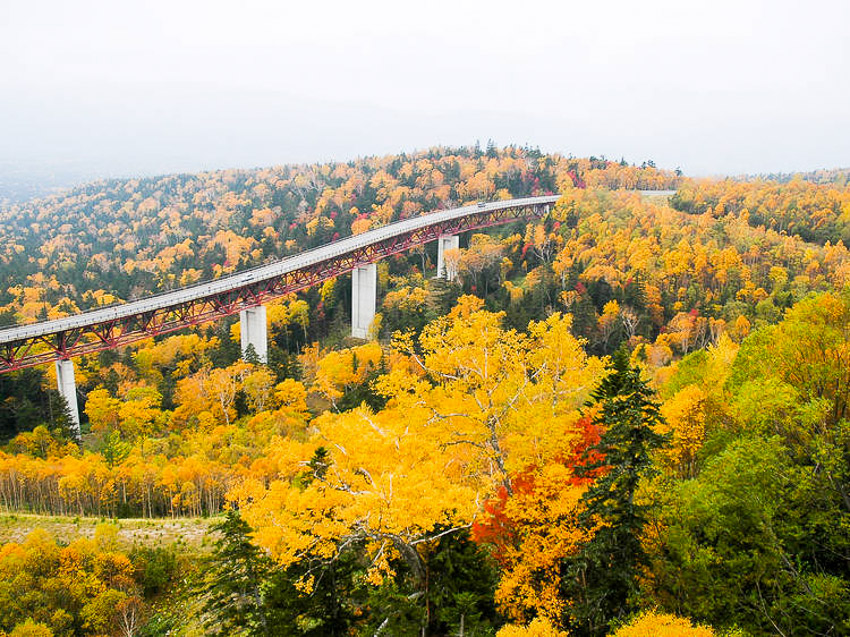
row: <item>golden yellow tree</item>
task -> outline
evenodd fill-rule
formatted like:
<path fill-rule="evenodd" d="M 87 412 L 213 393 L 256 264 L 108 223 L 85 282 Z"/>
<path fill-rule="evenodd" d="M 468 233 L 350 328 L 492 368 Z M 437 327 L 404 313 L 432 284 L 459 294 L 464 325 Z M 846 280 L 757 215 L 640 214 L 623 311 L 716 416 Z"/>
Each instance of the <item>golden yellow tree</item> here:
<path fill-rule="evenodd" d="M 714 637 L 715 633 L 710 627 L 696 626 L 688 619 L 654 611 L 649 611 L 640 615 L 614 633 L 611 637 Z"/>
<path fill-rule="evenodd" d="M 363 406 L 344 413 L 327 412 L 312 423 L 314 433 L 306 442 L 281 438 L 271 447 L 279 478 L 269 483 L 259 477 L 245 482 L 233 492 L 247 521 L 257 529 L 257 540 L 286 565 L 308 556 L 331 558 L 350 545 L 363 544 L 372 560 L 372 582 L 392 574 L 393 559 L 404 559 L 414 574 L 423 573 L 420 549 L 440 535 L 470 526 L 481 514 L 482 502 L 499 492 L 513 495 L 513 477 L 528 472 L 540 477 L 537 491 L 510 505 L 517 509 L 534 506 L 534 499 L 547 500 L 528 515 L 539 522 L 550 514 L 572 514 L 580 492 L 560 493 L 570 476 L 563 463 L 583 440 L 576 413 L 602 369 L 598 361 L 586 358 L 581 343 L 570 334 L 570 318 L 557 315 L 530 325 L 527 334 L 502 328 L 502 314 L 483 311 L 481 299 L 464 296 L 449 315 L 428 324 L 415 344 L 410 335 L 397 335 L 389 373 L 379 378 L 375 388 L 388 399 L 387 407 L 377 413 Z M 351 351 L 341 356 L 333 354 L 315 361 L 316 378 L 334 379 L 327 392 L 351 376 Z M 547 552 L 550 562 L 570 550 L 571 539 L 557 538 Z M 547 541 L 530 538 L 527 547 L 542 546 Z M 515 579 L 532 578 L 533 566 Z M 512 510 L 511 514 L 521 520 L 524 512 Z"/>
<path fill-rule="evenodd" d="M 705 415 L 707 395 L 698 385 L 688 385 L 663 404 L 661 410 L 665 422 L 662 433 L 672 433 L 671 447 L 663 452 L 675 469 L 677 474 L 684 479 L 696 476 L 696 458 L 705 438 Z"/>

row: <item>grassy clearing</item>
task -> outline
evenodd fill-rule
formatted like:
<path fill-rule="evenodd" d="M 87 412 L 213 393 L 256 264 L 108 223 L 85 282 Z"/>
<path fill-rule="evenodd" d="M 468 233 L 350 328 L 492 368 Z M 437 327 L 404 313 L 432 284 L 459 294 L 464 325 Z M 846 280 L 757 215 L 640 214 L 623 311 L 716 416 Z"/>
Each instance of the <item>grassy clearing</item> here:
<path fill-rule="evenodd" d="M 133 545 L 162 546 L 183 545 L 188 549 L 204 552 L 211 549 L 211 540 L 207 533 L 218 518 L 206 518 L 110 519 L 90 517 L 49 516 L 23 513 L 0 513 L 0 543 L 13 542 L 21 542 L 33 529 L 40 528 L 47 530 L 60 542 L 67 543 L 81 537 L 93 538 L 97 525 L 106 522 L 117 524 L 119 528 L 118 535 L 119 542 L 124 549 L 130 549 Z"/>

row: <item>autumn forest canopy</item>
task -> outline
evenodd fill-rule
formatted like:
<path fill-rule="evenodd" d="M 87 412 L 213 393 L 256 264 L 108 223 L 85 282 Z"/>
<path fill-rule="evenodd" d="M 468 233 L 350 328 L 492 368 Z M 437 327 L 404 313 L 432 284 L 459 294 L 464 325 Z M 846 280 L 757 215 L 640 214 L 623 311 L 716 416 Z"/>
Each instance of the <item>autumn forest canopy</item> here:
<path fill-rule="evenodd" d="M 0 327 L 52 319 L 220 277 L 402 219 L 467 203 L 556 194 L 560 199 L 544 218 L 464 234 L 447 256 L 458 274 L 454 280 L 437 277 L 435 244 L 379 261 L 377 313 L 368 340 L 352 339 L 350 274 L 268 305 L 268 363 L 240 351 L 240 322 L 232 318 L 74 360 L 83 434 L 77 441 L 51 365 L 0 375 L 0 636 L 143 635 L 717 637 L 850 635 L 850 251 L 850 187 L 847 170 L 721 179 L 693 179 L 672 170 L 597 157 L 578 158 L 490 144 L 330 163 L 103 181 L 0 209 Z M 126 535 L 128 520 L 195 525 L 207 517 L 212 529 L 199 545 Z M 61 531 L 90 517 L 102 520 L 91 537 Z"/>

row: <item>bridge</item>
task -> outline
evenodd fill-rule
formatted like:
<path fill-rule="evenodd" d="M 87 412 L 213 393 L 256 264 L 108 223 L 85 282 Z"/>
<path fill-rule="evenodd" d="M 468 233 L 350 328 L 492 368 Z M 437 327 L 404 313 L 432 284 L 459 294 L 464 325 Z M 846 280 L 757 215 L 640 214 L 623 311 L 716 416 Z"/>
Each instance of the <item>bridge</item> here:
<path fill-rule="evenodd" d="M 242 356 L 252 348 L 261 362 L 267 362 L 267 335 L 265 303 L 348 272 L 352 272 L 352 337 L 366 338 L 375 315 L 376 303 L 376 261 L 434 240 L 438 241 L 437 274 L 453 280 L 456 272 L 444 259 L 445 250 L 459 247 L 458 233 L 543 216 L 560 197 L 556 195 L 482 203 L 430 213 L 364 232 L 281 260 L 211 281 L 121 304 L 48 321 L 0 329 L 0 373 L 55 362 L 59 392 L 67 402 L 78 429 L 80 423 L 72 358 L 125 345 L 240 313 Z"/>

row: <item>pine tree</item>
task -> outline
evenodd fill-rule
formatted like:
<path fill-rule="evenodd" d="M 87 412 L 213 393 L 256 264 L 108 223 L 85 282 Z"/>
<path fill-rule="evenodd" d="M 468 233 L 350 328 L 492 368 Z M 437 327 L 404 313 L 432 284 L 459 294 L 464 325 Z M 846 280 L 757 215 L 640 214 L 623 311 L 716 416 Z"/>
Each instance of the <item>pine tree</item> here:
<path fill-rule="evenodd" d="M 343 637 L 350 635 L 365 614 L 364 602 L 366 594 L 361 591 L 365 567 L 361 558 L 362 552 L 356 547 L 330 559 L 306 558 L 284 569 L 277 569 L 270 577 L 264 589 L 264 597 L 266 608 L 267 632 L 261 634 L 269 637 Z M 311 582 L 309 593 L 302 589 L 300 584 L 307 580 Z"/>
<path fill-rule="evenodd" d="M 267 635 L 265 607 L 261 592 L 263 583 L 269 578 L 273 565 L 272 560 L 250 541 L 251 528 L 235 510 L 229 510 L 224 519 L 212 528 L 219 533 L 211 559 L 212 565 L 206 577 L 204 605 L 205 621 L 209 634 L 218 636 L 242 634 L 247 635 Z"/>
<path fill-rule="evenodd" d="M 48 394 L 52 409 L 50 428 L 56 438 L 63 441 L 74 441 L 80 444 L 79 433 L 76 422 L 71 412 L 70 406 L 65 398 L 57 390 L 48 390 Z"/>
<path fill-rule="evenodd" d="M 254 346 L 252 343 L 249 343 L 243 353 L 242 357 L 245 362 L 255 365 L 260 365 L 261 362 Z"/>
<path fill-rule="evenodd" d="M 426 301 L 425 318 L 429 321 L 434 320 L 447 314 L 456 301 L 459 295 L 459 287 L 456 282 L 449 281 L 441 277 L 428 280 L 427 285 L 428 295 Z"/>
<path fill-rule="evenodd" d="M 358 589 L 361 585 L 365 568 L 361 562 L 362 548 L 354 543 L 349 549 L 329 559 L 305 553 L 299 561 L 284 568 L 277 568 L 271 573 L 264 590 L 264 598 L 268 628 L 265 634 L 269 637 L 341 637 L 352 634 L 352 629 L 362 617 L 362 596 Z M 331 466 L 331 456 L 326 448 L 318 446 L 300 479 L 305 486 L 316 480 L 322 480 Z M 302 584 L 309 581 L 308 592 Z"/>
<path fill-rule="evenodd" d="M 606 634 L 611 621 L 629 613 L 629 599 L 637 590 L 637 575 L 645 560 L 640 537 L 647 519 L 648 505 L 636 502 L 635 497 L 641 479 L 652 470 L 651 452 L 664 444 L 666 438 L 656 432 L 661 416 L 653 391 L 641 378 L 639 369 L 630 365 L 627 349 L 621 349 L 614 355 L 609 373 L 592 393 L 589 405 L 597 409 L 592 423 L 602 431 L 599 442 L 588 449 L 582 465 L 575 470 L 579 476 L 596 478 L 582 498 L 585 508 L 580 521 L 592 536 L 577 556 L 564 562 L 565 576 L 562 581 L 564 596 L 572 602 L 565 622 L 572 634 L 594 636 Z"/>
<path fill-rule="evenodd" d="M 493 599 L 497 581 L 496 568 L 485 550 L 470 539 L 468 530 L 442 536 L 425 547 L 420 545 L 417 550 L 422 560 L 422 574 L 415 574 L 403 559 L 394 560 L 392 566 L 397 576 L 367 590 L 369 612 L 362 635 L 418 636 L 425 635 L 462 635 L 466 637 L 492 635 L 498 621 Z"/>

